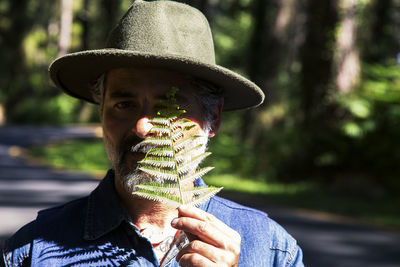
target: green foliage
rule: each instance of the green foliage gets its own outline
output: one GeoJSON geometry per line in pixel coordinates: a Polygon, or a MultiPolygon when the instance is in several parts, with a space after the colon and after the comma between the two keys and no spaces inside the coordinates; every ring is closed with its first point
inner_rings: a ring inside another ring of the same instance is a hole
{"type": "Polygon", "coordinates": [[[46,145],[38,145],[33,147],[28,150],[29,155],[35,158],[39,158],[45,163],[55,167],[63,168],[69,170],[81,171],[96,174],[103,175],[106,170],[111,167],[106,154],[103,141],[99,139],[89,140],[72,140],[46,145]]]}
{"type": "Polygon", "coordinates": [[[9,119],[14,122],[18,123],[51,124],[55,125],[59,124],[63,124],[76,122],[76,118],[75,114],[78,107],[79,102],[69,96],[63,94],[56,97],[32,97],[19,102],[15,107],[15,111],[10,115],[9,119]]]}
{"type": "Polygon", "coordinates": [[[197,206],[204,202],[221,190],[223,188],[218,188],[206,186],[192,188],[193,181],[202,176],[212,169],[212,167],[207,167],[196,170],[197,165],[206,157],[211,153],[202,152],[203,143],[197,142],[203,138],[195,133],[199,130],[199,126],[195,123],[185,118],[180,118],[186,111],[179,108],[176,102],[175,94],[178,89],[175,86],[171,91],[167,93],[167,100],[161,101],[162,108],[155,117],[150,119],[153,126],[150,131],[151,137],[143,140],[134,148],[150,147],[144,159],[138,162],[140,170],[159,183],[150,183],[137,185],[135,189],[139,189],[132,194],[134,194],[152,200],[166,203],[176,207],[183,204],[197,206]]]}
{"type": "MultiPolygon", "coordinates": [[[[351,194],[347,195],[343,194],[340,195],[331,193],[327,188],[319,188],[310,183],[302,183],[285,184],[274,182],[268,182],[258,181],[251,177],[226,174],[219,175],[214,173],[213,175],[208,175],[203,179],[209,184],[224,187],[222,194],[232,197],[243,197],[247,199],[254,197],[254,202],[276,204],[312,210],[317,210],[339,214],[361,219],[381,225],[400,227],[400,217],[398,211],[398,207],[400,204],[400,199],[398,195],[376,199],[374,201],[351,194]]],[[[110,166],[105,151],[103,141],[100,139],[92,140],[75,140],[65,141],[62,143],[38,146],[29,149],[28,153],[33,157],[40,158],[50,165],[70,170],[78,170],[103,177],[106,171],[110,166]]],[[[219,169],[218,164],[215,169],[219,169]]]]}
{"type": "MultiPolygon", "coordinates": [[[[308,180],[352,194],[382,195],[382,192],[400,190],[399,173],[400,150],[399,146],[400,96],[399,68],[394,59],[398,51],[398,44],[395,21],[398,11],[393,7],[398,1],[363,0],[357,2],[356,21],[359,26],[357,33],[357,48],[360,52],[362,74],[360,85],[347,95],[341,95],[334,89],[330,59],[334,50],[337,25],[335,21],[326,19],[326,10],[337,6],[315,1],[309,1],[303,4],[298,1],[277,1],[262,5],[266,10],[264,18],[257,17],[260,0],[188,1],[183,2],[200,7],[205,2],[215,42],[216,58],[219,64],[249,76],[266,91],[266,104],[247,117],[245,112],[224,113],[222,126],[217,135],[210,142],[210,148],[216,156],[205,159],[207,164],[218,167],[214,173],[233,173],[246,177],[283,181],[308,180]],[[303,125],[304,103],[309,103],[311,120],[307,128],[303,125]],[[310,54],[302,58],[302,44],[308,41],[310,54]],[[306,8],[310,5],[325,6],[316,12],[306,8]],[[243,129],[245,117],[250,119],[249,128],[243,129]],[[307,37],[309,32],[315,34],[315,40],[307,37]],[[257,24],[261,31],[255,36],[257,24]]],[[[0,104],[6,108],[7,123],[60,124],[81,121],[83,112],[82,103],[75,101],[49,85],[47,74],[48,64],[57,57],[60,19],[60,1],[0,1],[0,59],[0,104]]],[[[103,2],[75,0],[70,51],[100,48],[104,43],[108,30],[130,5],[130,0],[113,1],[116,11],[110,12],[105,5],[108,1],[103,2]]],[[[97,114],[93,107],[92,118],[97,114]]]]}
{"type": "MultiPolygon", "coordinates": [[[[400,182],[396,176],[400,171],[398,163],[400,159],[400,144],[399,140],[400,132],[400,85],[400,69],[394,64],[363,64],[361,84],[352,93],[343,95],[337,94],[331,100],[328,121],[319,121],[311,133],[300,127],[289,130],[289,139],[283,139],[286,135],[282,135],[280,139],[275,140],[280,146],[289,145],[288,157],[284,157],[281,153],[274,154],[277,158],[277,173],[281,179],[285,177],[293,181],[293,172],[299,179],[312,179],[325,187],[333,188],[337,191],[354,195],[361,195],[376,198],[382,197],[386,194],[396,194],[400,189],[400,182]]],[[[276,131],[272,129],[270,136],[276,131]]],[[[267,148],[271,148],[270,143],[267,148]]]]}
{"type": "Polygon", "coordinates": [[[221,14],[215,18],[215,21],[212,21],[213,32],[216,55],[216,62],[224,66],[229,66],[240,73],[245,74],[243,68],[243,54],[247,52],[246,49],[249,43],[249,41],[253,19],[249,12],[241,11],[233,15],[221,14]]]}

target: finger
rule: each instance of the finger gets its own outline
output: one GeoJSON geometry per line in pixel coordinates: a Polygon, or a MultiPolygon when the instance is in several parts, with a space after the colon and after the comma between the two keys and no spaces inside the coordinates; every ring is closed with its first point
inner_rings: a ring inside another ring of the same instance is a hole
{"type": "Polygon", "coordinates": [[[179,217],[189,217],[205,221],[213,222],[212,223],[216,228],[225,233],[226,233],[227,236],[232,237],[236,240],[240,239],[240,235],[234,230],[232,229],[213,215],[202,210],[198,208],[190,206],[185,206],[183,205],[178,208],[179,213],[179,217]]]}
{"type": "Polygon", "coordinates": [[[186,237],[188,238],[189,242],[196,240],[200,239],[199,238],[199,237],[195,235],[188,232],[185,232],[186,237]]]}
{"type": "Polygon", "coordinates": [[[185,233],[189,233],[196,236],[200,239],[217,247],[227,248],[229,243],[233,241],[227,242],[228,238],[225,233],[216,228],[209,222],[191,218],[189,217],[179,217],[181,218],[176,218],[170,223],[174,228],[185,231],[185,233]]]}
{"type": "Polygon", "coordinates": [[[179,265],[183,267],[201,267],[216,266],[216,264],[203,256],[199,254],[193,253],[189,253],[191,254],[186,254],[181,257],[179,261],[179,265]]]}
{"type": "Polygon", "coordinates": [[[177,255],[176,254],[176,259],[179,263],[180,258],[186,254],[190,254],[195,253],[199,254],[208,259],[214,262],[230,262],[235,259],[235,255],[232,254],[234,253],[227,252],[208,244],[203,242],[199,240],[194,240],[181,249],[177,255]]]}

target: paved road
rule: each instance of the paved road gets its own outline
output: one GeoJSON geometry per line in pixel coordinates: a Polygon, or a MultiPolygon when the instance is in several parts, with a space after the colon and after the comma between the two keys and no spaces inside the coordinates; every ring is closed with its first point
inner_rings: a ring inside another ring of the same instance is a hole
{"type": "MultiPolygon", "coordinates": [[[[12,157],[19,152],[14,146],[26,147],[38,143],[67,138],[88,137],[96,135],[96,129],[89,127],[59,128],[55,127],[40,128],[34,127],[16,127],[14,128],[0,128],[0,242],[9,236],[21,226],[34,218],[38,210],[74,199],[87,194],[97,185],[98,181],[89,176],[75,173],[59,172],[42,167],[31,166],[17,157],[12,157]]],[[[400,267],[400,235],[393,233],[348,223],[333,221],[329,218],[322,218],[315,213],[302,212],[274,207],[239,194],[232,194],[227,192],[221,194],[237,201],[265,211],[274,219],[284,226],[299,242],[305,254],[304,258],[306,266],[317,267],[400,267]]]]}
{"type": "MultiPolygon", "coordinates": [[[[310,267],[400,267],[400,234],[381,230],[365,226],[345,220],[337,216],[315,212],[285,209],[268,205],[240,194],[227,194],[226,197],[239,202],[266,212],[272,218],[284,226],[289,233],[296,238],[303,250],[305,265],[310,267]]],[[[219,194],[224,195],[223,191],[219,194]]]]}
{"type": "Polygon", "coordinates": [[[50,141],[55,141],[66,138],[80,138],[91,137],[96,134],[96,128],[90,127],[78,127],[70,128],[48,127],[44,128],[32,127],[9,127],[5,128],[0,128],[0,243],[23,225],[35,218],[38,210],[65,202],[85,195],[97,186],[98,181],[89,176],[73,173],[58,172],[47,168],[29,165],[21,159],[17,157],[19,151],[18,147],[25,147],[50,141]]]}

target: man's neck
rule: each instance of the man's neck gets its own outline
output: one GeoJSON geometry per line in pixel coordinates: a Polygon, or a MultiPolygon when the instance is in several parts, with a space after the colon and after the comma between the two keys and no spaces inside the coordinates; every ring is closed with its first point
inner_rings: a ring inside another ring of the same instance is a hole
{"type": "Polygon", "coordinates": [[[121,184],[116,174],[115,179],[115,187],[119,196],[133,223],[138,229],[144,237],[145,237],[152,243],[156,256],[160,262],[168,251],[168,249],[174,241],[177,231],[170,224],[174,217],[178,217],[178,210],[165,204],[137,197],[126,191],[121,184]],[[163,246],[159,245],[163,243],[163,246]]]}
{"type": "Polygon", "coordinates": [[[115,180],[115,186],[118,194],[133,223],[140,231],[151,228],[155,231],[162,231],[171,228],[170,223],[174,217],[178,217],[178,213],[177,209],[171,207],[163,203],[145,199],[135,196],[125,190],[122,186],[120,182],[118,177],[116,175],[115,180]]]}

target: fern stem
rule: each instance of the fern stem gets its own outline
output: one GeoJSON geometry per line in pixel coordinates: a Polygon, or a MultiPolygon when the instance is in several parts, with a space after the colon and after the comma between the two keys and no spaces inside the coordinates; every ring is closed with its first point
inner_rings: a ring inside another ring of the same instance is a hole
{"type": "Polygon", "coordinates": [[[176,156],[174,145],[174,142],[172,138],[172,127],[170,119],[169,121],[169,125],[170,133],[171,143],[173,154],[173,156],[175,164],[175,169],[178,180],[178,184],[180,199],[181,204],[185,204],[184,201],[183,194],[181,186],[180,177],[178,169],[178,165],[177,161],[176,156]]]}

